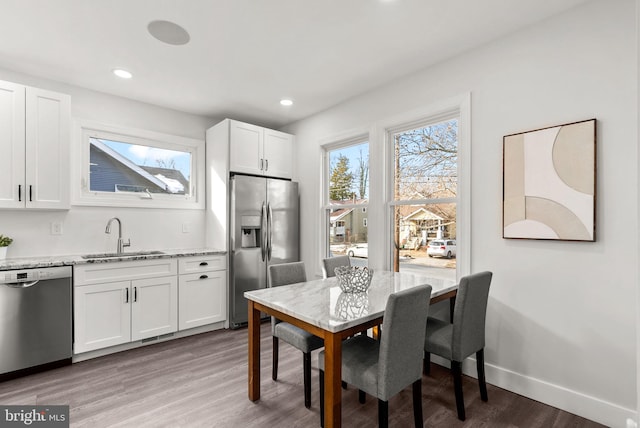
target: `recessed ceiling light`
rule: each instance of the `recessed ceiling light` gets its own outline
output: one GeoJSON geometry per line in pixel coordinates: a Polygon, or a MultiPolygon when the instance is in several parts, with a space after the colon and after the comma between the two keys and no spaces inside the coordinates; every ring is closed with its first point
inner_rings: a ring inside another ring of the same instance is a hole
{"type": "Polygon", "coordinates": [[[117,76],[124,79],[128,79],[132,78],[132,74],[128,71],[123,69],[115,69],[114,68],[113,73],[117,76]]]}
{"type": "Polygon", "coordinates": [[[289,99],[282,99],[281,101],[280,99],[280,104],[284,106],[291,106],[293,103],[293,101],[289,99]]]}
{"type": "Polygon", "coordinates": [[[171,45],[182,45],[187,44],[190,40],[190,35],[184,28],[170,21],[158,20],[149,23],[147,27],[149,33],[158,40],[171,45]]]}

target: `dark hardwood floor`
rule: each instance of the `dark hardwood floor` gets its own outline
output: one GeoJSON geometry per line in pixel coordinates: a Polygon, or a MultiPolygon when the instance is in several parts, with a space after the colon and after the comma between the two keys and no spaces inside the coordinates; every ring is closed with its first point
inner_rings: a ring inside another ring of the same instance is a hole
{"type": "MultiPolygon", "coordinates": [[[[261,399],[254,404],[247,399],[247,329],[218,331],[162,343],[78,363],[58,369],[0,383],[0,404],[52,405],[59,404],[70,405],[71,427],[314,427],[319,426],[317,351],[312,354],[312,408],[304,408],[301,352],[281,341],[279,377],[277,382],[271,381],[271,347],[270,324],[262,325],[261,399]]],[[[489,403],[480,400],[476,379],[465,377],[463,385],[468,420],[462,422],[457,419],[451,378],[448,370],[433,364],[430,376],[423,378],[423,414],[425,427],[575,427],[586,428],[603,426],[591,421],[492,386],[488,385],[489,403]]],[[[357,390],[350,388],[342,393],[343,427],[375,427],[377,423],[377,401],[369,396],[365,405],[358,404],[357,390]]],[[[389,426],[413,427],[411,390],[410,386],[389,402],[389,426]]]]}

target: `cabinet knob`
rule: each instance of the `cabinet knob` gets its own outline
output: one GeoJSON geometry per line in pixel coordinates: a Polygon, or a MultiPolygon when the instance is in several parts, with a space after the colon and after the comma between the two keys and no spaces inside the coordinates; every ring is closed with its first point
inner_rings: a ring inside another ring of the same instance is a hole
{"type": "Polygon", "coordinates": [[[198,278],[203,279],[207,279],[208,277],[208,275],[202,275],[198,278]]]}
{"type": "Polygon", "coordinates": [[[208,266],[208,262],[202,262],[198,265],[203,266],[208,266]]]}

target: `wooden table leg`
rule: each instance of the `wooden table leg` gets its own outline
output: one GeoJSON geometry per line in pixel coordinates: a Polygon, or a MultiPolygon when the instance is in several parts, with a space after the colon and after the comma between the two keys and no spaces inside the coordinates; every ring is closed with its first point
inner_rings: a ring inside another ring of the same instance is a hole
{"type": "Polygon", "coordinates": [[[248,300],[248,380],[248,396],[251,401],[257,401],[260,397],[260,311],[254,308],[254,301],[248,300]]]}
{"type": "Polygon", "coordinates": [[[339,428],[341,425],[341,368],[342,352],[341,348],[342,342],[340,335],[330,333],[324,338],[325,350],[325,415],[324,420],[325,428],[339,428]]]}
{"type": "Polygon", "coordinates": [[[377,340],[381,339],[380,338],[380,328],[379,326],[376,326],[372,327],[372,337],[377,340]]]}

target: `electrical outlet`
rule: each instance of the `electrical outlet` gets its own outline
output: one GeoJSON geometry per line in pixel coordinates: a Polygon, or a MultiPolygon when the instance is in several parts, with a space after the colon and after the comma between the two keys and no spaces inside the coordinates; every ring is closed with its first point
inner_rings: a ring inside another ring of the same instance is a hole
{"type": "Polygon", "coordinates": [[[51,222],[50,225],[50,231],[51,235],[62,235],[63,233],[63,224],[60,222],[51,222]]]}
{"type": "Polygon", "coordinates": [[[190,232],[190,228],[189,223],[183,223],[182,226],[182,232],[184,233],[188,233],[190,232]]]}

